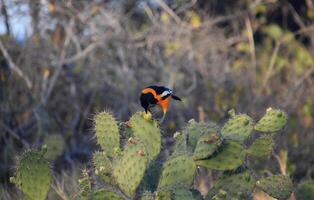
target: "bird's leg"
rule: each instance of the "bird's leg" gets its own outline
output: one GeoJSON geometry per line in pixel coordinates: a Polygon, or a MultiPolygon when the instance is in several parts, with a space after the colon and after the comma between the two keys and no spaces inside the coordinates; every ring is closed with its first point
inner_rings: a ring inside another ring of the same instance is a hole
{"type": "Polygon", "coordinates": [[[166,113],[164,113],[162,117],[159,121],[161,123],[163,123],[164,119],[165,119],[166,113]]]}

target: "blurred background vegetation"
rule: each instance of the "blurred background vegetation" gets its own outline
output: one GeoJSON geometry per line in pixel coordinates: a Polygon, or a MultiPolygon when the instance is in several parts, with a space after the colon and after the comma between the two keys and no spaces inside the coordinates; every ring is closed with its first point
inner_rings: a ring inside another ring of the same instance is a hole
{"type": "Polygon", "coordinates": [[[170,146],[173,133],[178,130],[192,117],[200,121],[224,121],[228,110],[232,108],[257,118],[262,116],[267,107],[281,108],[289,114],[289,123],[279,140],[275,154],[262,163],[261,170],[290,174],[296,184],[314,178],[314,86],[314,2],[310,0],[194,0],[86,0],[33,0],[23,1],[1,0],[0,33],[0,115],[0,198],[6,199],[13,198],[16,189],[9,182],[9,177],[13,175],[16,157],[29,148],[39,148],[43,145],[47,146],[48,151],[46,155],[51,161],[56,174],[53,188],[57,198],[66,199],[67,195],[75,189],[75,183],[71,176],[76,176],[77,170],[90,165],[90,155],[97,147],[93,139],[93,116],[100,111],[110,110],[119,121],[126,120],[136,111],[142,109],[139,104],[139,95],[142,88],[152,84],[165,85],[174,89],[176,94],[183,98],[183,103],[173,103],[163,125],[165,138],[164,147],[170,146]]]}

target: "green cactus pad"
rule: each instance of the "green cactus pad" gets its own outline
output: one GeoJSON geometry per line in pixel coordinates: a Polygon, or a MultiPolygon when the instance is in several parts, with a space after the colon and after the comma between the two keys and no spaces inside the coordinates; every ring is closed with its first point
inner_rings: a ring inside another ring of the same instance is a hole
{"type": "Polygon", "coordinates": [[[155,159],[158,155],[160,151],[161,147],[161,135],[156,121],[154,120],[148,120],[143,118],[143,116],[144,112],[137,112],[131,117],[130,121],[132,128],[133,133],[135,137],[139,138],[144,144],[149,152],[148,152],[150,160],[151,160],[155,159]]]}
{"type": "Polygon", "coordinates": [[[173,137],[174,137],[175,141],[174,150],[172,155],[179,155],[187,153],[188,149],[187,148],[187,135],[184,133],[176,132],[173,137]]]}
{"type": "Polygon", "coordinates": [[[194,120],[195,119],[190,119],[192,120],[189,120],[187,129],[188,135],[188,144],[190,148],[191,148],[193,152],[200,137],[200,136],[206,133],[213,132],[217,132],[218,130],[218,129],[217,125],[211,122],[205,123],[199,123],[194,120]]]}
{"type": "Polygon", "coordinates": [[[208,133],[201,136],[196,146],[193,157],[194,160],[198,160],[207,158],[213,154],[218,148],[222,143],[222,141],[219,134],[217,133],[208,133]]]}
{"type": "Polygon", "coordinates": [[[181,155],[176,157],[172,157],[171,159],[166,161],[163,167],[162,175],[161,176],[158,187],[160,189],[168,188],[174,186],[188,187],[192,185],[194,177],[196,171],[196,167],[195,164],[190,156],[186,155],[181,155]]]}
{"type": "Polygon", "coordinates": [[[260,180],[256,182],[256,186],[261,189],[265,192],[271,196],[280,200],[284,200],[288,198],[291,194],[293,190],[293,185],[290,178],[288,176],[284,175],[275,175],[273,176],[267,177],[260,180]]]}
{"type": "Polygon", "coordinates": [[[92,195],[92,199],[95,200],[124,200],[124,198],[123,198],[116,193],[105,189],[97,189],[93,191],[92,195]]]}
{"type": "Polygon", "coordinates": [[[111,177],[112,165],[111,161],[110,161],[105,152],[95,152],[93,155],[93,161],[95,168],[95,174],[99,176],[104,182],[111,184],[113,184],[113,181],[111,177]]]}
{"type": "Polygon", "coordinates": [[[270,135],[262,137],[261,137],[255,140],[254,142],[247,150],[248,155],[258,157],[262,157],[270,155],[273,149],[274,144],[273,139],[270,135]]]}
{"type": "Polygon", "coordinates": [[[238,143],[234,141],[229,141],[229,142],[225,144],[221,147],[222,151],[213,156],[208,159],[204,160],[199,160],[195,161],[197,165],[202,166],[209,169],[222,170],[231,170],[235,169],[243,164],[245,159],[245,151],[243,150],[243,146],[238,143]]]}
{"type": "Polygon", "coordinates": [[[298,189],[296,193],[297,199],[300,200],[313,200],[314,198],[314,183],[312,182],[308,182],[306,183],[302,183],[298,189]]]}
{"type": "Polygon", "coordinates": [[[156,200],[173,200],[172,195],[172,194],[171,190],[159,190],[158,192],[157,190],[156,200]]]}
{"type": "Polygon", "coordinates": [[[269,108],[266,113],[258,122],[255,126],[255,130],[262,132],[275,132],[281,130],[285,125],[287,121],[287,114],[281,110],[269,108]]]}
{"type": "Polygon", "coordinates": [[[47,149],[46,153],[44,155],[45,158],[49,160],[54,160],[62,154],[65,148],[65,144],[64,139],[61,135],[53,134],[51,135],[46,135],[44,141],[44,145],[46,145],[47,149]]]}
{"type": "Polygon", "coordinates": [[[128,196],[133,197],[137,188],[142,180],[147,166],[149,161],[145,147],[143,144],[139,142],[135,144],[128,144],[126,148],[122,153],[122,156],[114,163],[113,170],[113,175],[116,179],[116,181],[123,192],[128,196]]]}
{"type": "Polygon", "coordinates": [[[45,159],[41,153],[31,150],[24,153],[17,163],[17,167],[16,176],[14,179],[14,181],[27,197],[32,200],[45,200],[49,191],[52,180],[52,172],[49,165],[48,161],[45,159]]]}
{"type": "Polygon", "coordinates": [[[143,193],[140,200],[155,200],[155,195],[152,193],[148,191],[147,191],[143,192],[143,193]]]}
{"type": "Polygon", "coordinates": [[[241,115],[236,115],[231,118],[223,127],[221,131],[223,138],[233,140],[240,142],[242,142],[246,140],[251,134],[254,128],[253,120],[247,115],[243,114],[239,114],[241,115]]]}
{"type": "Polygon", "coordinates": [[[190,190],[182,188],[178,189],[175,189],[173,192],[174,200],[194,200],[195,198],[193,196],[192,192],[190,190]]]}
{"type": "Polygon", "coordinates": [[[229,176],[226,176],[219,179],[210,190],[207,195],[206,199],[223,199],[227,200],[240,199],[250,199],[251,195],[252,195],[255,183],[255,181],[248,171],[246,171],[241,173],[229,176]]]}
{"type": "Polygon", "coordinates": [[[114,157],[116,152],[118,148],[119,150],[120,140],[119,131],[116,120],[109,114],[105,112],[104,112],[97,114],[95,118],[95,125],[97,142],[101,147],[107,154],[110,157],[114,157]]]}

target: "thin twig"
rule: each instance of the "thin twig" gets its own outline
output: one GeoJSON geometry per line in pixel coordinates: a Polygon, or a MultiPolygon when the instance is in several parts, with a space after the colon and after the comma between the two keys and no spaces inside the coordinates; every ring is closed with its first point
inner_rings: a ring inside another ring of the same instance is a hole
{"type": "Polygon", "coordinates": [[[273,152],[272,154],[277,161],[278,165],[279,165],[280,173],[284,175],[286,175],[286,164],[282,162],[282,159],[277,154],[273,152]]]}
{"type": "MultiPolygon", "coordinates": [[[[70,32],[68,31],[66,31],[66,37],[60,54],[60,58],[59,58],[56,71],[50,81],[50,83],[48,86],[47,92],[46,93],[42,100],[42,104],[45,105],[50,97],[51,94],[57,80],[61,73],[63,65],[64,65],[65,56],[66,52],[66,49],[70,41],[70,32]]],[[[70,22],[70,29],[73,25],[74,21],[73,18],[70,22]]]]}
{"type": "Polygon", "coordinates": [[[89,45],[83,50],[73,56],[69,58],[64,59],[63,64],[67,64],[84,58],[97,47],[99,46],[99,42],[95,42],[89,45]]]}
{"type": "Polygon", "coordinates": [[[26,85],[29,88],[27,89],[32,89],[32,84],[28,76],[25,74],[23,72],[13,61],[9,54],[8,53],[1,40],[0,41],[0,48],[2,52],[4,57],[6,60],[8,64],[10,69],[12,70],[25,81],[26,85]]]}
{"type": "Polygon", "coordinates": [[[265,76],[261,87],[258,93],[257,97],[259,97],[266,87],[269,79],[271,77],[273,69],[274,69],[275,62],[278,54],[281,43],[278,41],[276,41],[276,44],[273,52],[271,58],[267,71],[265,76]]]}
{"type": "Polygon", "coordinates": [[[0,122],[0,126],[2,126],[4,130],[8,132],[16,139],[22,143],[25,148],[29,148],[30,145],[24,140],[16,133],[9,127],[5,124],[2,122],[0,122]]]}
{"type": "Polygon", "coordinates": [[[254,75],[253,79],[255,82],[256,76],[256,57],[255,46],[253,34],[253,31],[250,19],[249,18],[248,16],[246,19],[246,25],[247,31],[250,47],[251,56],[252,64],[254,71],[254,75]]]}
{"type": "Polygon", "coordinates": [[[182,21],[181,20],[173,10],[162,0],[156,0],[156,1],[169,15],[174,19],[177,24],[182,24],[182,21]]]}

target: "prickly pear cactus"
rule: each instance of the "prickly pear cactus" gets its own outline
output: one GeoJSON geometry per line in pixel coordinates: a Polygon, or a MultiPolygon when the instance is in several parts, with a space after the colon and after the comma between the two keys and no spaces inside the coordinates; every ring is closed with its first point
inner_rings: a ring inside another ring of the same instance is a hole
{"type": "Polygon", "coordinates": [[[293,186],[291,181],[289,177],[285,175],[276,175],[268,177],[267,177],[260,180],[256,182],[256,186],[261,189],[268,194],[273,197],[280,200],[286,200],[291,194],[293,190],[293,186]]]}
{"type": "Polygon", "coordinates": [[[188,134],[188,144],[190,148],[194,151],[196,145],[201,135],[211,132],[217,132],[218,130],[218,128],[216,124],[210,122],[206,123],[198,123],[193,119],[188,122],[187,132],[188,134]]]}
{"type": "Polygon", "coordinates": [[[161,145],[161,135],[156,120],[144,119],[143,115],[146,113],[142,112],[137,112],[131,117],[130,121],[134,136],[142,141],[146,147],[150,160],[151,160],[155,159],[158,155],[160,151],[161,145]]]}
{"type": "Polygon", "coordinates": [[[95,200],[124,200],[123,198],[116,193],[115,192],[104,189],[97,189],[93,191],[92,195],[92,199],[95,200]]]}
{"type": "Polygon", "coordinates": [[[273,139],[270,135],[268,135],[259,138],[255,140],[253,144],[247,150],[248,155],[256,157],[262,157],[270,155],[273,149],[274,144],[273,139]]]}
{"type": "Polygon", "coordinates": [[[275,132],[281,130],[285,125],[287,121],[287,114],[284,112],[280,110],[276,109],[268,108],[265,115],[261,118],[255,126],[255,130],[263,132],[275,132]]]}
{"type": "Polygon", "coordinates": [[[222,143],[222,140],[219,134],[214,132],[215,133],[207,133],[201,136],[196,146],[193,157],[194,160],[198,160],[207,158],[213,154],[214,152],[218,150],[222,143]]]}
{"type": "Polygon", "coordinates": [[[196,170],[196,166],[191,157],[186,154],[184,154],[179,156],[173,157],[167,161],[165,162],[162,173],[160,179],[158,187],[160,189],[170,188],[174,186],[176,187],[180,186],[181,187],[189,187],[192,185],[196,170]]]}
{"type": "Polygon", "coordinates": [[[254,128],[253,120],[247,115],[243,114],[239,114],[241,115],[236,115],[231,118],[223,127],[221,131],[223,138],[233,140],[240,142],[244,142],[251,134],[254,128]]]}
{"type": "Polygon", "coordinates": [[[104,182],[111,184],[115,183],[114,182],[111,176],[112,168],[112,164],[110,160],[107,156],[105,152],[95,152],[93,155],[93,161],[95,168],[95,174],[99,176],[104,182]]]}
{"type": "Polygon", "coordinates": [[[105,152],[106,152],[109,157],[114,157],[116,154],[117,150],[119,150],[120,140],[119,131],[116,120],[113,117],[113,116],[105,112],[104,112],[97,114],[95,118],[95,125],[97,142],[105,152]]]}
{"type": "Polygon", "coordinates": [[[299,186],[297,191],[296,194],[298,200],[310,200],[314,199],[314,183],[312,182],[305,182],[307,183],[303,183],[299,186]]]}
{"type": "Polygon", "coordinates": [[[202,166],[209,169],[222,170],[231,170],[235,169],[240,166],[244,163],[245,157],[246,155],[242,145],[234,141],[228,141],[227,143],[222,146],[222,150],[214,155],[208,159],[201,160],[197,160],[195,161],[197,165],[202,166]]]}
{"type": "Polygon", "coordinates": [[[17,164],[17,168],[16,175],[13,179],[13,182],[18,185],[18,186],[29,199],[34,200],[45,200],[49,191],[52,180],[52,172],[49,165],[48,161],[44,158],[42,154],[33,150],[31,150],[24,153],[19,160],[17,164]]]}
{"type": "Polygon", "coordinates": [[[172,155],[179,155],[184,154],[188,152],[187,143],[187,134],[185,133],[176,132],[173,137],[174,137],[175,141],[174,150],[172,155]]]}
{"type": "Polygon", "coordinates": [[[121,157],[117,159],[113,166],[113,174],[119,186],[124,193],[130,197],[133,197],[137,188],[142,180],[149,161],[149,158],[145,147],[141,142],[137,142],[133,144],[132,143],[128,144],[123,152],[121,157]]]}
{"type": "Polygon", "coordinates": [[[50,135],[46,135],[44,141],[44,145],[46,145],[47,149],[46,153],[44,155],[45,158],[49,160],[54,160],[62,154],[65,148],[65,143],[63,138],[61,135],[53,134],[48,134],[50,135]]]}
{"type": "Polygon", "coordinates": [[[252,177],[248,171],[246,171],[241,173],[229,176],[226,176],[219,179],[214,185],[208,193],[206,199],[210,200],[213,199],[223,199],[227,200],[240,199],[250,199],[251,196],[254,188],[255,183],[255,179],[252,177]]]}

